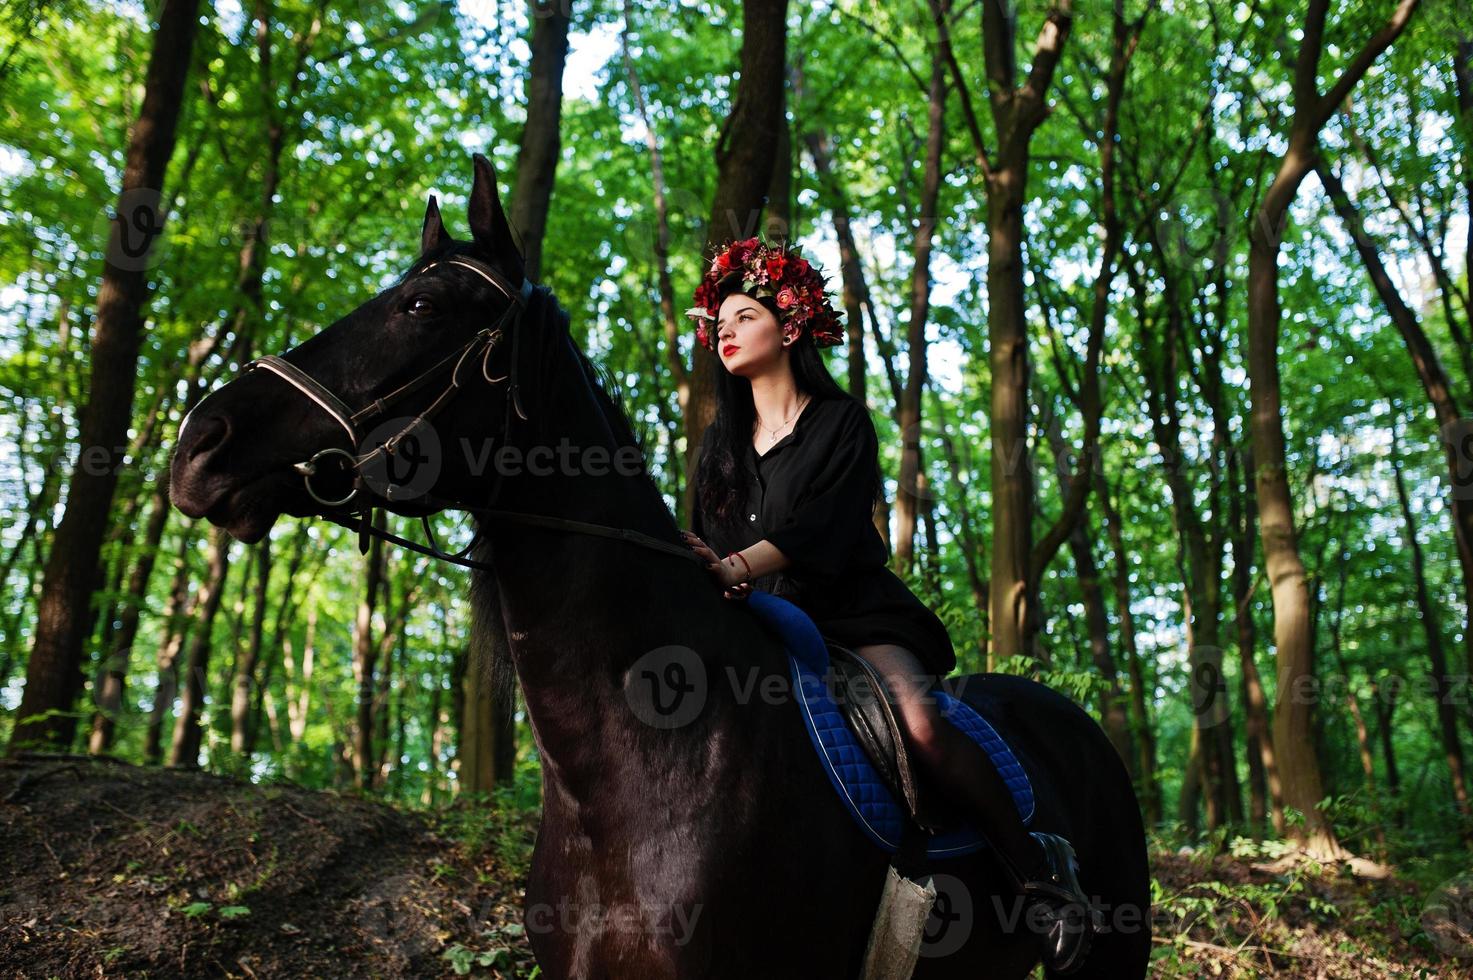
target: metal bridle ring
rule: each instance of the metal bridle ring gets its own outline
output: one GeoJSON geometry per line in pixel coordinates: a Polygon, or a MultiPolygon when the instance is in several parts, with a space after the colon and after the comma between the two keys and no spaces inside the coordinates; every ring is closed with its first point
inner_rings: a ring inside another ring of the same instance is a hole
{"type": "Polygon", "coordinates": [[[294,464],[293,468],[303,476],[304,487],[311,498],[324,506],[333,507],[345,505],[360,493],[359,479],[357,472],[359,468],[358,458],[347,450],[336,447],[330,447],[318,451],[308,461],[294,464]],[[317,462],[328,455],[340,455],[350,463],[349,471],[355,475],[352,489],[344,498],[334,500],[322,497],[312,487],[311,480],[318,472],[317,462]]]}

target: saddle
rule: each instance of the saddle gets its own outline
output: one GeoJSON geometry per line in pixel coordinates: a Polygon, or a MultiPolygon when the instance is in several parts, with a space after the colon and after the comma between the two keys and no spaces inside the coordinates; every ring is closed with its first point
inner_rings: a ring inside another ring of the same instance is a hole
{"type": "MultiPolygon", "coordinates": [[[[802,722],[822,768],[850,817],[875,845],[890,853],[924,854],[934,859],[956,857],[991,845],[913,762],[903,741],[900,715],[892,692],[870,664],[845,647],[823,636],[811,618],[791,602],[761,590],[754,590],[744,604],[764,626],[776,634],[787,648],[789,673],[802,722]]],[[[986,752],[1006,784],[1025,826],[1034,818],[1035,799],[1029,775],[1005,739],[976,708],[941,688],[933,690],[940,713],[986,752]]]]}
{"type": "Polygon", "coordinates": [[[942,797],[929,787],[922,793],[923,775],[916,767],[903,740],[899,706],[894,694],[878,671],[867,661],[842,645],[826,639],[829,656],[831,696],[886,787],[903,806],[910,821],[928,834],[935,834],[954,821],[954,813],[942,797]]]}

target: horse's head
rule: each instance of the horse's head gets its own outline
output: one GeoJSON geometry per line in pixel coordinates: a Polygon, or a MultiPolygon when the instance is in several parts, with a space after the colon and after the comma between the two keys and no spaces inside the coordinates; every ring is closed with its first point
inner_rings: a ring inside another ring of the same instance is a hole
{"type": "Polygon", "coordinates": [[[171,464],[171,499],[186,516],[205,517],[245,543],[262,539],[280,514],[341,516],[374,505],[405,514],[426,514],[470,495],[477,480],[476,463],[520,408],[518,381],[520,316],[532,292],[498,195],[495,172],[484,156],[476,155],[469,213],[472,241],[451,239],[431,196],[423,227],[421,255],[399,281],[284,355],[253,360],[242,374],[201,401],[182,423],[171,464]]]}

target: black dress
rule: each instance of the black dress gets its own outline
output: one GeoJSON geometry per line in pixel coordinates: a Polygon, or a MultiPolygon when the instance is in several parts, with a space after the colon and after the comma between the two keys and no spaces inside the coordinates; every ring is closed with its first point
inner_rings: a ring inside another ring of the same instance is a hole
{"type": "MultiPolygon", "coordinates": [[[[693,531],[721,557],[766,538],[790,560],[788,568],[753,579],[752,586],[789,599],[809,614],[822,634],[851,649],[865,644],[892,643],[909,649],[937,676],[946,676],[956,665],[955,651],[945,625],[888,566],[888,550],[873,520],[872,480],[878,448],[874,425],[862,403],[847,397],[812,399],[798,415],[792,431],[761,455],[748,441],[740,468],[748,484],[747,503],[734,531],[707,524],[699,506],[694,508],[693,531]]],[[[703,434],[699,453],[704,456],[711,426],[703,434]]]]}

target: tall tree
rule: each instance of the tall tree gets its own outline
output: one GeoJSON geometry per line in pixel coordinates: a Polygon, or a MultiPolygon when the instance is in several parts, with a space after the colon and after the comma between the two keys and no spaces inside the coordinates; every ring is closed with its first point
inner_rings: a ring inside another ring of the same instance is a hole
{"type": "MultiPolygon", "coordinates": [[[[1377,244],[1365,228],[1358,209],[1339,176],[1325,160],[1316,160],[1316,173],[1355,246],[1373,286],[1402,339],[1443,435],[1442,443],[1448,474],[1448,500],[1456,552],[1462,576],[1465,623],[1463,631],[1466,648],[1466,664],[1473,669],[1473,502],[1464,491],[1460,475],[1468,463],[1459,434],[1469,433],[1469,423],[1463,418],[1449,376],[1413,307],[1406,302],[1386,267],[1377,244]]],[[[1449,301],[1444,306],[1449,324],[1456,322],[1449,301]]],[[[1436,683],[1446,686],[1452,678],[1440,674],[1436,683]]],[[[1460,807],[1467,808],[1466,792],[1459,791],[1460,807]]],[[[1450,290],[1443,288],[1444,298],[1450,290]]],[[[1439,696],[1440,705],[1447,702],[1439,696]]]]}
{"type": "MultiPolygon", "coordinates": [[[[764,199],[771,186],[774,162],[785,125],[783,114],[787,39],[786,30],[787,0],[742,0],[743,20],[738,79],[730,108],[713,150],[719,172],[702,251],[701,272],[707,257],[730,239],[752,236],[759,231],[764,199]]],[[[714,415],[716,355],[699,345],[694,345],[685,427],[687,453],[693,455],[706,426],[714,415]]],[[[694,502],[692,481],[686,480],[682,507],[683,523],[689,527],[694,502]]],[[[687,458],[687,469],[694,467],[695,459],[687,458]]]]}
{"type": "Polygon", "coordinates": [[[198,22],[199,0],[163,0],[153,37],[143,99],[129,136],[124,173],[98,295],[91,350],[88,400],[81,413],[78,456],[68,483],[67,506],[47,562],[37,614],[36,637],[27,669],[26,684],[10,743],[11,750],[33,743],[69,746],[77,726],[73,707],[81,688],[84,633],[93,584],[133,409],[134,391],[147,302],[149,258],[163,229],[162,190],[175,139],[198,22]]]}
{"type": "MultiPolygon", "coordinates": [[[[379,647],[373,637],[373,617],[385,581],[387,559],[380,538],[375,535],[371,540],[365,561],[366,575],[353,632],[353,671],[357,694],[353,749],[353,763],[359,788],[372,788],[377,758],[373,751],[375,678],[379,647]]],[[[380,532],[384,530],[385,519],[383,509],[374,510],[374,527],[380,532]]]]}
{"type": "Polygon", "coordinates": [[[1061,0],[1050,9],[1035,44],[1033,62],[1021,86],[1018,82],[1016,19],[1005,0],[981,0],[980,7],[987,93],[996,141],[990,150],[973,106],[971,91],[951,44],[949,28],[941,32],[941,52],[951,69],[986,190],[988,251],[987,273],[989,366],[992,386],[990,424],[993,529],[990,584],[991,648],[999,659],[1032,652],[1030,634],[1036,618],[1036,597],[1030,593],[1034,491],[1028,448],[1030,354],[1024,287],[1024,211],[1033,136],[1048,114],[1047,94],[1072,26],[1072,0],[1061,0]]]}
{"type": "Polygon", "coordinates": [[[198,766],[203,742],[202,715],[213,643],[213,625],[223,601],[230,559],[229,552],[232,540],[222,528],[212,527],[210,531],[210,554],[207,579],[201,587],[197,621],[190,642],[180,706],[176,719],[168,764],[172,767],[194,768],[198,766]]]}
{"type": "MultiPolygon", "coordinates": [[[[927,125],[925,153],[922,163],[920,198],[912,250],[909,315],[907,326],[908,364],[905,385],[897,411],[901,440],[901,463],[895,503],[896,530],[893,545],[893,559],[897,570],[909,571],[914,562],[914,542],[923,499],[929,496],[924,486],[921,438],[922,416],[922,394],[927,383],[927,345],[925,333],[930,312],[932,282],[931,259],[936,229],[945,136],[945,118],[948,89],[943,58],[933,58],[927,93],[927,125]]],[[[952,10],[950,0],[931,0],[932,16],[941,31],[952,10]]]]}
{"type": "Polygon", "coordinates": [[[1420,0],[1401,0],[1387,23],[1353,56],[1324,94],[1318,90],[1329,0],[1310,0],[1300,46],[1293,60],[1293,114],[1284,155],[1252,218],[1249,231],[1248,318],[1248,361],[1252,442],[1260,534],[1273,603],[1278,669],[1274,740],[1286,804],[1299,809],[1305,821],[1291,831],[1304,850],[1321,860],[1348,857],[1325,813],[1317,807],[1324,797],[1320,764],[1314,746],[1309,699],[1292,696],[1301,678],[1313,677],[1313,650],[1307,579],[1299,548],[1287,471],[1278,352],[1281,312],[1278,284],[1278,266],[1289,209],[1317,157],[1322,129],[1367,70],[1404,30],[1420,0]]]}
{"type": "MultiPolygon", "coordinates": [[[[526,86],[527,118],[522,133],[510,211],[511,224],[518,230],[526,277],[535,280],[540,277],[542,252],[561,145],[563,79],[569,45],[570,3],[543,4],[535,0],[528,5],[533,22],[530,45],[532,53],[526,86]]],[[[462,724],[461,737],[481,742],[470,752],[479,762],[462,770],[462,788],[472,792],[490,791],[492,783],[509,783],[514,773],[516,752],[515,683],[495,683],[492,663],[476,660],[466,669],[467,709],[474,712],[462,724]]],[[[493,631],[480,642],[472,645],[473,656],[480,659],[504,641],[505,624],[493,602],[493,614],[474,620],[473,629],[493,631]]]]}

